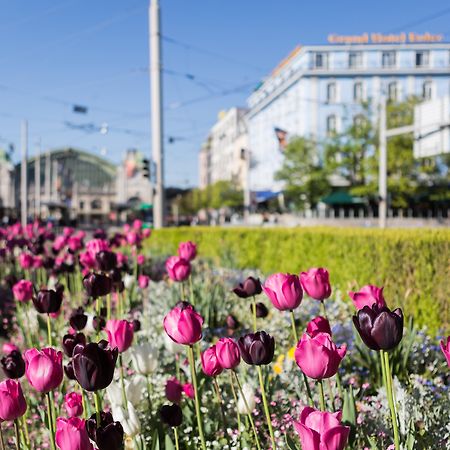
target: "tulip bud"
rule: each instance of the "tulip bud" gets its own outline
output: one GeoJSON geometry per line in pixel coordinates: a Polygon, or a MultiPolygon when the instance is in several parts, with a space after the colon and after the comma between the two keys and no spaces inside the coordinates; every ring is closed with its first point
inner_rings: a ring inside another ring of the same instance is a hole
{"type": "Polygon", "coordinates": [[[182,388],[183,388],[183,392],[188,398],[193,399],[195,398],[195,391],[193,385],[190,383],[185,383],[182,388]]]}
{"type": "Polygon", "coordinates": [[[68,378],[75,381],[76,379],[74,372],[73,366],[73,362],[71,361],[69,361],[64,367],[64,371],[67,377],[68,378]]]}
{"type": "Polygon", "coordinates": [[[179,381],[174,377],[173,377],[169,379],[168,379],[165,386],[165,393],[166,397],[170,402],[175,403],[180,403],[182,396],[183,391],[183,387],[179,381]]]}
{"type": "Polygon", "coordinates": [[[259,331],[255,333],[251,333],[241,337],[238,341],[238,344],[242,359],[249,365],[266,365],[272,362],[274,354],[275,342],[273,337],[263,331],[259,331]]]}
{"type": "Polygon", "coordinates": [[[299,279],[296,275],[278,273],[270,276],[266,281],[263,287],[263,290],[271,301],[275,308],[282,311],[287,310],[292,310],[298,307],[301,302],[303,294],[299,279]]]}
{"type": "Polygon", "coordinates": [[[168,274],[170,278],[174,281],[180,282],[185,280],[189,277],[191,270],[190,262],[186,260],[177,256],[172,256],[167,259],[166,264],[166,269],[168,274]]]}
{"type": "Polygon", "coordinates": [[[362,340],[370,349],[378,351],[381,350],[390,350],[396,347],[401,341],[403,334],[403,315],[402,310],[398,308],[392,311],[386,306],[380,307],[376,304],[373,304],[372,307],[365,306],[357,312],[353,319],[354,324],[362,340]]]}
{"type": "Polygon", "coordinates": [[[346,353],[346,346],[344,345],[338,348],[334,343],[328,333],[318,332],[313,338],[308,333],[303,334],[302,338],[298,343],[295,352],[295,357],[297,364],[307,377],[319,380],[332,377],[337,373],[339,365],[346,353]]]}
{"type": "Polygon", "coordinates": [[[182,411],[179,405],[175,404],[171,405],[163,405],[160,410],[160,416],[162,421],[171,427],[177,427],[181,425],[183,416],[182,415],[182,411]]]}
{"type": "Polygon", "coordinates": [[[196,244],[190,241],[186,241],[188,242],[182,242],[179,244],[178,251],[178,255],[185,260],[190,262],[190,261],[194,260],[197,254],[197,249],[196,244]]]}
{"type": "Polygon", "coordinates": [[[313,319],[307,324],[307,332],[311,337],[315,337],[318,333],[326,333],[332,336],[332,333],[330,325],[328,320],[322,316],[318,316],[313,319]]]}
{"type": "Polygon", "coordinates": [[[14,380],[8,379],[0,383],[0,421],[12,421],[17,419],[25,414],[27,407],[26,401],[24,397],[20,382],[14,380]]]}
{"type": "Polygon", "coordinates": [[[60,385],[63,379],[63,371],[62,364],[63,354],[52,348],[44,348],[40,351],[35,348],[25,351],[26,371],[26,376],[31,386],[39,392],[46,393],[54,389],[60,385]]]}
{"type": "Polygon", "coordinates": [[[141,289],[146,289],[149,285],[150,278],[146,275],[139,275],[138,280],[138,284],[141,289]]]}
{"type": "Polygon", "coordinates": [[[15,299],[21,302],[27,302],[32,299],[33,295],[33,285],[31,281],[27,280],[21,280],[15,284],[12,289],[15,299]]]}
{"type": "Polygon", "coordinates": [[[38,293],[37,296],[32,298],[35,308],[39,313],[46,314],[57,313],[60,309],[63,298],[62,294],[57,292],[54,290],[41,289],[38,293]]]}
{"type": "Polygon", "coordinates": [[[140,331],[141,329],[141,322],[137,319],[133,319],[131,323],[132,323],[133,329],[133,330],[135,333],[140,331]]]}
{"type": "Polygon", "coordinates": [[[362,309],[365,306],[372,307],[373,304],[377,304],[379,308],[386,306],[385,300],[383,294],[383,287],[379,288],[373,285],[366,285],[357,292],[352,292],[352,291],[348,293],[353,302],[355,306],[358,310],[362,309]]]}
{"type": "Polygon", "coordinates": [[[84,420],[77,417],[64,418],[60,417],[56,419],[56,429],[55,440],[57,445],[60,450],[93,450],[93,446],[90,442],[88,434],[86,430],[86,425],[84,420]]]}
{"type": "Polygon", "coordinates": [[[342,412],[331,413],[319,411],[307,406],[302,411],[299,422],[294,422],[295,428],[300,437],[303,449],[316,449],[343,450],[346,445],[351,427],[341,425],[342,412]]]}
{"type": "Polygon", "coordinates": [[[98,450],[123,450],[123,445],[124,431],[122,426],[119,421],[114,422],[112,414],[108,412],[101,411],[100,416],[100,423],[97,423],[96,414],[93,414],[86,422],[86,428],[89,438],[96,443],[98,450]]]}
{"type": "MultiPolygon", "coordinates": [[[[259,318],[264,318],[268,316],[269,312],[267,308],[264,303],[260,302],[259,302],[255,304],[256,308],[256,317],[259,318]]],[[[252,311],[252,307],[250,307],[251,313],[252,311]]]]}
{"type": "Polygon", "coordinates": [[[87,323],[88,316],[84,313],[84,309],[81,307],[79,307],[72,313],[69,320],[70,326],[74,329],[78,331],[80,331],[84,329],[87,323]]]}
{"type": "Polygon", "coordinates": [[[73,354],[74,349],[76,345],[82,345],[82,346],[86,345],[86,338],[84,334],[82,333],[78,333],[74,335],[72,334],[68,334],[64,335],[62,342],[62,346],[65,353],[69,358],[71,358],[73,354]]]}
{"type": "Polygon", "coordinates": [[[250,276],[242,283],[241,283],[234,288],[233,291],[238,297],[243,298],[248,298],[259,294],[262,292],[262,288],[260,280],[250,276]]]}
{"type": "Polygon", "coordinates": [[[7,377],[12,379],[16,379],[20,378],[24,375],[25,371],[25,362],[20,352],[16,350],[14,350],[7,355],[1,358],[1,364],[4,372],[7,377]]]}
{"type": "Polygon", "coordinates": [[[240,352],[238,346],[233,339],[229,338],[221,338],[216,344],[216,353],[217,359],[220,365],[225,369],[234,369],[239,365],[240,361],[240,352]]]}
{"type": "Polygon", "coordinates": [[[240,325],[238,319],[237,321],[236,317],[230,314],[230,315],[227,316],[226,321],[226,326],[231,330],[236,330],[239,326],[240,325]]]}
{"type": "Polygon", "coordinates": [[[117,265],[117,257],[115,253],[110,251],[103,250],[96,254],[96,258],[97,264],[100,270],[104,272],[108,272],[114,269],[117,265]]]}
{"type": "Polygon", "coordinates": [[[115,367],[118,355],[118,348],[111,349],[106,341],[103,340],[98,343],[89,343],[81,350],[77,354],[77,349],[75,349],[73,360],[73,367],[75,376],[79,384],[87,391],[95,391],[105,389],[112,381],[115,367]]]}
{"type": "Polygon", "coordinates": [[[191,345],[199,341],[202,336],[203,317],[195,311],[191,304],[174,307],[165,317],[163,323],[165,331],[170,338],[178,344],[191,345]]]}
{"type": "Polygon", "coordinates": [[[65,408],[69,417],[74,417],[81,416],[83,413],[82,395],[76,392],[71,392],[65,395],[64,400],[65,408]]]}
{"type": "Polygon", "coordinates": [[[323,268],[312,268],[305,272],[300,273],[300,279],[302,287],[309,297],[321,301],[325,299],[330,297],[331,293],[331,288],[329,280],[329,274],[327,270],[323,268]]]}
{"type": "Polygon", "coordinates": [[[122,353],[128,349],[131,345],[134,337],[133,324],[125,320],[111,319],[107,321],[105,329],[108,335],[108,340],[112,348],[117,347],[120,353],[122,353]]]}
{"type": "Polygon", "coordinates": [[[105,296],[112,292],[112,281],[107,275],[92,273],[90,273],[83,278],[83,285],[87,293],[91,297],[96,298],[105,296]]]}
{"type": "Polygon", "coordinates": [[[208,376],[214,377],[218,375],[223,371],[223,367],[220,364],[216,354],[216,345],[212,345],[211,347],[204,351],[201,355],[201,361],[203,372],[208,376]]]}
{"type": "Polygon", "coordinates": [[[440,346],[442,351],[446,359],[447,363],[450,369],[450,337],[449,335],[446,339],[446,341],[442,340],[441,339],[440,346]]]}

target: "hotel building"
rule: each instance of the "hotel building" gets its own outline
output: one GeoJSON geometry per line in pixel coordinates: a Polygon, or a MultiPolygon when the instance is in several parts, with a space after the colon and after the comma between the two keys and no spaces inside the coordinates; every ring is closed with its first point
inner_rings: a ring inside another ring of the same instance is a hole
{"type": "Polygon", "coordinates": [[[308,46],[297,47],[255,90],[248,99],[247,127],[249,148],[252,160],[250,175],[250,187],[252,191],[282,191],[282,184],[274,180],[274,174],[281,167],[283,156],[275,129],[285,131],[288,137],[297,136],[311,137],[322,143],[330,133],[345,130],[362,112],[361,101],[370,100],[372,105],[377,105],[383,96],[393,101],[401,101],[411,96],[417,96],[427,100],[450,95],[450,44],[438,42],[442,39],[432,35],[403,34],[397,35],[366,34],[356,37],[329,36],[330,45],[308,46]]]}

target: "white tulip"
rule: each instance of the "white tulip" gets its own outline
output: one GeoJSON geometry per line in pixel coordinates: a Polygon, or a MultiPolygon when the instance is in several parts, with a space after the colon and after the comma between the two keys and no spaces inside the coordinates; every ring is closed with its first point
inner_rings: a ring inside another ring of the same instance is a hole
{"type": "Polygon", "coordinates": [[[131,402],[128,402],[126,409],[121,407],[117,405],[112,405],[112,414],[115,421],[119,421],[123,427],[124,431],[127,436],[133,437],[140,433],[141,425],[135,409],[131,402]]]}
{"type": "Polygon", "coordinates": [[[130,289],[133,285],[135,281],[134,277],[133,276],[129,274],[125,274],[122,279],[125,287],[126,289],[130,289]]]}
{"type": "Polygon", "coordinates": [[[92,334],[96,332],[95,327],[94,329],[93,323],[94,315],[85,313],[87,316],[87,320],[86,325],[83,331],[84,331],[85,334],[92,334]]]}
{"type": "MultiPolygon", "coordinates": [[[[134,374],[131,379],[125,379],[124,382],[126,397],[128,402],[136,406],[140,403],[143,397],[143,392],[145,388],[146,384],[146,379],[142,375],[134,374]]],[[[111,405],[120,406],[124,406],[121,380],[115,380],[106,388],[106,392],[111,405]]]]}
{"type": "Polygon", "coordinates": [[[119,382],[115,381],[114,381],[106,388],[106,392],[111,405],[119,405],[119,406],[123,404],[122,388],[121,387],[120,380],[119,382]]]}
{"type": "Polygon", "coordinates": [[[185,346],[175,343],[165,332],[163,333],[164,337],[164,344],[167,350],[172,353],[175,354],[184,353],[185,351],[185,346]]]}
{"type": "Polygon", "coordinates": [[[256,404],[255,400],[254,389],[250,384],[246,383],[242,386],[242,392],[243,390],[244,398],[240,393],[238,400],[237,407],[239,414],[250,414],[254,409],[256,404]],[[244,396],[248,406],[249,410],[247,410],[245,402],[244,396]]]}
{"type": "Polygon", "coordinates": [[[135,370],[139,373],[144,375],[148,375],[155,371],[157,367],[158,363],[157,356],[157,350],[152,344],[148,343],[143,343],[145,344],[134,346],[131,350],[131,357],[135,370]]]}

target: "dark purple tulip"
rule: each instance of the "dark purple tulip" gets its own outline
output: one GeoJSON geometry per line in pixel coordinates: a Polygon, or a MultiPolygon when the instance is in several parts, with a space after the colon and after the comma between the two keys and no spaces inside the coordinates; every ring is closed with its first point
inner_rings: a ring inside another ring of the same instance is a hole
{"type": "Polygon", "coordinates": [[[87,323],[87,319],[88,319],[87,315],[84,312],[84,310],[81,306],[74,311],[72,313],[69,320],[71,327],[78,331],[80,331],[84,329],[87,323]]]}
{"type": "Polygon", "coordinates": [[[45,314],[55,313],[59,312],[63,298],[63,294],[54,290],[41,289],[37,294],[32,300],[36,310],[40,313],[45,314]]]}
{"type": "Polygon", "coordinates": [[[182,411],[179,405],[175,404],[170,405],[163,405],[160,409],[160,416],[162,421],[171,427],[176,427],[181,425],[183,417],[182,415],[182,411]]]}
{"type": "Polygon", "coordinates": [[[1,358],[1,364],[4,372],[7,377],[12,379],[16,379],[20,378],[24,375],[25,371],[25,362],[20,352],[16,350],[14,350],[7,355],[1,358]]]}
{"type": "Polygon", "coordinates": [[[96,254],[96,259],[99,269],[104,272],[108,272],[114,269],[117,265],[117,257],[115,253],[114,252],[106,251],[101,251],[96,254]]]}
{"type": "Polygon", "coordinates": [[[96,239],[106,240],[107,239],[107,235],[105,231],[102,229],[96,229],[93,234],[93,238],[96,239]]]}
{"type": "Polygon", "coordinates": [[[120,422],[114,422],[111,412],[100,411],[100,424],[98,424],[96,414],[94,414],[87,420],[85,425],[89,438],[96,443],[99,450],[119,450],[123,449],[124,430],[120,422]]]}
{"type": "Polygon", "coordinates": [[[260,332],[252,333],[246,335],[239,338],[238,343],[241,355],[245,362],[250,365],[266,365],[272,362],[274,354],[275,342],[273,337],[261,330],[260,332]]]}
{"type": "Polygon", "coordinates": [[[236,318],[236,317],[230,314],[230,315],[227,316],[226,321],[226,327],[232,330],[236,330],[239,326],[240,325],[239,322],[236,318]]]}
{"type": "Polygon", "coordinates": [[[48,256],[44,258],[43,263],[43,267],[48,270],[49,269],[53,269],[55,265],[55,259],[52,257],[48,256]]]}
{"type": "Polygon", "coordinates": [[[106,325],[106,321],[104,317],[100,316],[94,316],[92,324],[93,324],[94,331],[95,330],[102,330],[106,325]]]}
{"type": "Polygon", "coordinates": [[[76,379],[73,367],[73,363],[74,362],[70,361],[64,366],[64,371],[67,377],[68,378],[75,381],[76,379]]]}
{"type": "Polygon", "coordinates": [[[260,294],[262,291],[260,280],[250,276],[245,281],[234,288],[233,291],[238,297],[243,298],[248,298],[260,294]]]}
{"type": "Polygon", "coordinates": [[[107,341],[103,340],[98,343],[89,343],[81,349],[75,347],[73,359],[73,365],[75,376],[79,384],[87,391],[95,391],[103,389],[109,386],[112,381],[118,354],[118,348],[111,349],[107,341]]]}
{"type": "MultiPolygon", "coordinates": [[[[269,312],[267,308],[264,303],[260,302],[259,302],[255,304],[256,308],[256,317],[261,318],[266,318],[269,312]]],[[[252,305],[250,308],[251,313],[252,311],[252,305]]]]}
{"type": "Polygon", "coordinates": [[[65,353],[69,358],[73,356],[74,349],[76,345],[82,345],[82,346],[86,345],[86,338],[84,334],[82,333],[78,333],[74,335],[72,334],[68,334],[64,335],[62,342],[62,346],[65,353]]]}
{"type": "Polygon", "coordinates": [[[134,319],[132,322],[133,327],[133,331],[136,332],[140,331],[141,329],[141,323],[138,319],[134,319]]]}
{"type": "Polygon", "coordinates": [[[96,298],[104,296],[112,292],[112,281],[107,275],[92,273],[90,273],[83,278],[83,285],[86,291],[90,297],[96,298]]]}
{"type": "Polygon", "coordinates": [[[386,306],[380,307],[375,303],[372,307],[366,306],[359,310],[353,319],[354,324],[362,340],[370,349],[378,351],[381,350],[390,350],[396,347],[401,341],[403,334],[403,322],[404,322],[402,310],[398,308],[392,311],[386,306]]]}

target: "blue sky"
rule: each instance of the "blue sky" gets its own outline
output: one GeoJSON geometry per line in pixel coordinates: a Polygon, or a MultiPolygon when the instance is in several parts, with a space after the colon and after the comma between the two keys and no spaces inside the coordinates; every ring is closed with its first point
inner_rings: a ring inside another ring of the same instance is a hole
{"type": "MultiPolygon", "coordinates": [[[[148,45],[147,0],[0,0],[0,148],[7,148],[10,142],[15,144],[14,160],[19,159],[20,139],[20,118],[28,118],[30,134],[30,154],[34,153],[37,140],[41,137],[43,149],[67,146],[78,147],[106,157],[115,162],[120,161],[126,148],[136,147],[150,155],[149,114],[148,45]],[[96,128],[108,123],[109,133],[89,132],[69,127],[93,124],[96,128]],[[73,114],[72,104],[86,105],[89,109],[88,115],[73,114]]],[[[371,32],[409,31],[443,33],[450,39],[450,5],[447,0],[342,1],[248,0],[161,0],[163,41],[166,174],[167,184],[185,187],[197,184],[198,176],[197,159],[198,149],[220,110],[243,104],[254,86],[298,44],[325,44],[328,33],[351,34],[371,32]],[[169,136],[175,138],[175,142],[168,143],[169,136]]]]}

